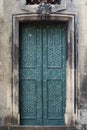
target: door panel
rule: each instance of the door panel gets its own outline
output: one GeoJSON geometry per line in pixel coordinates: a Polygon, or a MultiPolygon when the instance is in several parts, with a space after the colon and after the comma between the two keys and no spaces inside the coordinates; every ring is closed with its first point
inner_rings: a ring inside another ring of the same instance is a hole
{"type": "Polygon", "coordinates": [[[64,125],[65,102],[65,96],[66,80],[65,82],[66,74],[66,44],[66,25],[63,23],[57,23],[53,24],[45,23],[37,24],[39,23],[30,23],[26,24],[24,23],[20,25],[20,62],[19,66],[20,86],[20,108],[21,124],[24,125],[64,125]]]}
{"type": "Polygon", "coordinates": [[[64,123],[64,114],[65,104],[62,102],[65,102],[65,68],[65,40],[65,26],[63,25],[47,25],[43,27],[43,108],[44,108],[43,112],[43,116],[44,124],[47,125],[63,125],[64,123]],[[63,33],[64,31],[64,35],[63,33]]]}
{"type": "Polygon", "coordinates": [[[42,96],[41,79],[42,65],[41,67],[42,61],[42,52],[41,47],[42,49],[41,40],[41,27],[35,25],[31,25],[29,24],[27,25],[21,25],[20,32],[20,66],[20,74],[19,72],[20,78],[20,110],[21,120],[21,124],[26,125],[33,125],[38,124],[38,125],[42,124],[42,96]]]}

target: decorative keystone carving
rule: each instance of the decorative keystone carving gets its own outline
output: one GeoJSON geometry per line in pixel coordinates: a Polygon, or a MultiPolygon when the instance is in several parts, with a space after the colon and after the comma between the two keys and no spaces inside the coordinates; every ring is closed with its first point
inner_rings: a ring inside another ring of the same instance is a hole
{"type": "Polygon", "coordinates": [[[41,14],[42,16],[46,16],[51,14],[52,10],[52,8],[51,4],[47,4],[46,2],[42,2],[38,7],[37,13],[41,14]]]}

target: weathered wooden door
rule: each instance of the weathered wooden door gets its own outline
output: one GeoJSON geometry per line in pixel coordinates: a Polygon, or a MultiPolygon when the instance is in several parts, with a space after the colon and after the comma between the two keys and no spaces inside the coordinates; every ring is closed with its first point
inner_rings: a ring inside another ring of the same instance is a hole
{"type": "Polygon", "coordinates": [[[35,23],[31,22],[33,23],[24,23],[20,24],[20,54],[19,61],[19,86],[20,93],[19,91],[20,97],[19,95],[20,103],[20,120],[22,125],[64,125],[65,102],[66,80],[66,25],[63,23],[35,23]]]}

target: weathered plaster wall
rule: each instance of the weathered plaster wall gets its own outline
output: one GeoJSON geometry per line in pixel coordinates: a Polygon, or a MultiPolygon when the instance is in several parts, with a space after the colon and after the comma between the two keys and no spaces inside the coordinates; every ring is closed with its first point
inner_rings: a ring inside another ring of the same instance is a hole
{"type": "MultiPolygon", "coordinates": [[[[11,122],[12,110],[12,14],[15,14],[26,13],[26,11],[21,10],[21,5],[20,0],[0,0],[0,125],[7,124],[5,123],[9,124],[11,122]]],[[[77,76],[77,85],[76,83],[77,91],[77,98],[75,99],[78,99],[77,106],[77,115],[76,122],[81,125],[87,125],[87,0],[80,0],[82,1],[76,0],[67,0],[67,10],[63,13],[71,13],[69,14],[75,13],[76,15],[75,23],[76,27],[76,38],[78,45],[76,49],[77,49],[78,53],[77,64],[76,71],[78,71],[77,76]]]]}
{"type": "Polygon", "coordinates": [[[78,62],[78,68],[80,84],[79,83],[80,93],[80,105],[79,103],[80,111],[80,123],[84,125],[85,124],[87,124],[87,1],[84,1],[82,4],[82,6],[78,7],[79,9],[78,26],[78,59],[79,57],[78,62]]]}
{"type": "Polygon", "coordinates": [[[3,48],[4,50],[3,43],[3,36],[4,32],[3,25],[4,27],[4,22],[3,18],[4,10],[3,0],[1,0],[0,5],[0,124],[3,124],[3,119],[5,115],[6,105],[6,96],[5,96],[6,94],[6,90],[4,80],[5,82],[4,73],[3,58],[3,56],[2,49],[4,52],[3,48]]]}

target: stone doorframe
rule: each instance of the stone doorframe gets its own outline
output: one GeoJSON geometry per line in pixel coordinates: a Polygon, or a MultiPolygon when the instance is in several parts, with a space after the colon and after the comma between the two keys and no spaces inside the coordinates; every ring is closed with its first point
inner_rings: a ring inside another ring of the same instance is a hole
{"type": "MultiPolygon", "coordinates": [[[[50,14],[49,19],[47,20],[54,21],[63,21],[68,23],[67,36],[67,46],[66,50],[67,55],[66,60],[66,100],[65,117],[65,125],[69,125],[73,124],[73,126],[76,119],[77,115],[75,112],[75,81],[74,83],[75,77],[75,72],[74,61],[75,63],[74,54],[75,56],[74,49],[75,49],[74,46],[74,30],[75,32],[74,25],[75,17],[74,15],[70,15],[64,14],[58,13],[60,14],[50,14]]],[[[12,50],[13,54],[12,62],[13,66],[13,74],[12,91],[13,98],[12,103],[12,113],[13,121],[16,121],[12,123],[15,125],[20,125],[20,121],[19,104],[19,24],[20,22],[33,21],[40,21],[41,19],[39,15],[37,14],[24,14],[22,15],[13,15],[13,52],[12,50]]]]}

